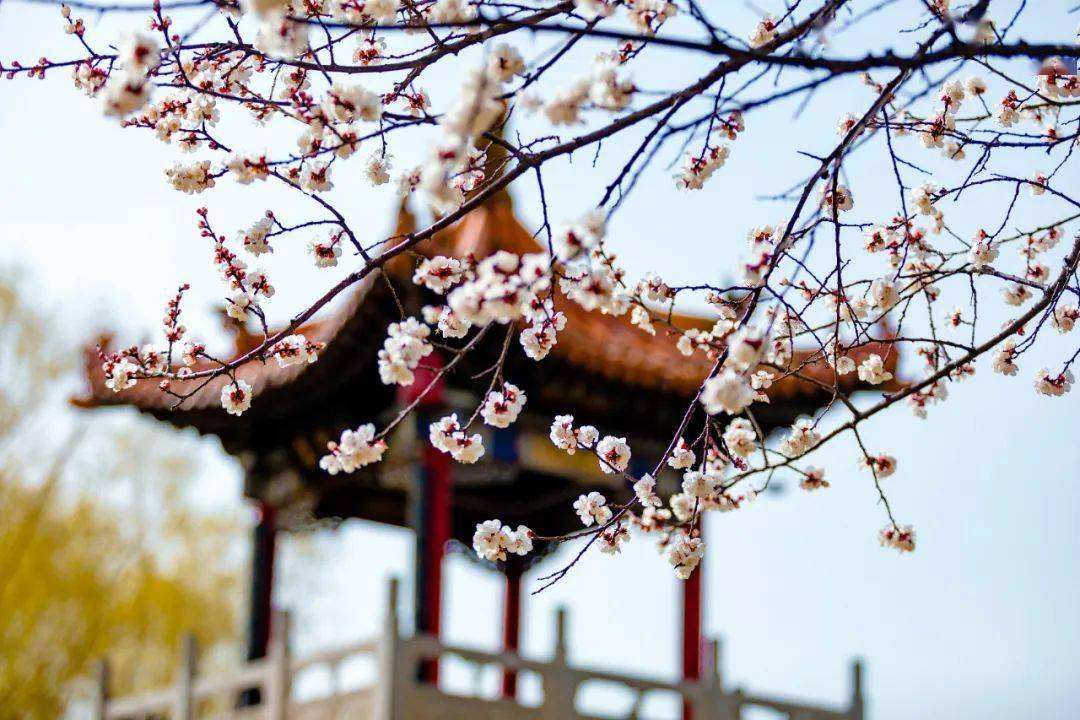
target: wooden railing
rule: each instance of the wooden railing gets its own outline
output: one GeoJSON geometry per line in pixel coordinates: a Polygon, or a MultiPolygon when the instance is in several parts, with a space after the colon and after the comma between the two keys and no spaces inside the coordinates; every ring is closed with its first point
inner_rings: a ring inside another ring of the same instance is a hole
{"type": "Polygon", "coordinates": [[[115,700],[108,696],[108,665],[99,664],[93,720],[192,720],[213,715],[224,720],[385,720],[449,720],[485,718],[489,720],[570,720],[589,717],[577,711],[577,699],[584,684],[596,681],[620,685],[635,696],[627,720],[638,718],[645,697],[655,693],[677,696],[693,708],[693,720],[739,720],[745,707],[769,708],[792,720],[863,720],[860,662],[852,664],[852,694],[846,707],[819,707],[725,688],[720,672],[719,645],[712,642],[713,672],[697,682],[669,682],[617,673],[570,667],[567,661],[566,611],[557,611],[555,654],[550,661],[531,660],[513,652],[486,652],[447,644],[432,636],[402,637],[397,624],[397,582],[391,580],[384,631],[379,640],[325,651],[294,661],[288,641],[289,615],[276,613],[268,656],[222,676],[198,676],[195,641],[189,635],[181,645],[180,669],[173,687],[115,700]],[[539,705],[527,706],[506,698],[452,695],[419,680],[421,662],[453,656],[479,668],[490,666],[535,674],[542,680],[543,698],[539,705]],[[343,664],[364,656],[374,659],[377,673],[372,687],[345,690],[335,681],[326,695],[298,702],[290,692],[296,675],[322,666],[336,679],[343,664]],[[260,704],[248,707],[237,707],[239,694],[258,689],[260,704]]]}

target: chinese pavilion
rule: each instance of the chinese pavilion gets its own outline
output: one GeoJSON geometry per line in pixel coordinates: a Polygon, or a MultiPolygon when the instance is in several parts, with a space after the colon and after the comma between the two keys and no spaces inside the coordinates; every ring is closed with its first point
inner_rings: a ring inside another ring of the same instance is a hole
{"type": "MultiPolygon", "coordinates": [[[[551,535],[575,529],[572,500],[585,491],[625,492],[616,476],[601,474],[594,457],[560,453],[547,438],[553,414],[567,412],[607,434],[625,435],[634,449],[634,472],[647,471],[641,460],[661,457],[668,439],[662,435],[677,425],[712,365],[701,353],[683,358],[670,334],[650,335],[620,318],[588,311],[569,301],[559,304],[568,321],[549,357],[539,363],[511,350],[503,374],[527,393],[528,401],[519,421],[507,429],[482,428],[487,453],[476,465],[459,465],[427,443],[427,423],[455,410],[467,417],[481,399],[472,376],[494,365],[503,341],[490,334],[420,401],[414,420],[400,424],[384,461],[350,474],[328,475],[317,466],[329,440],[364,422],[386,423],[417,398],[380,383],[375,362],[389,324],[438,300],[410,279],[419,256],[444,255],[482,258],[500,249],[523,254],[541,251],[540,245],[515,217],[510,196],[504,192],[492,196],[453,226],[358,284],[341,308],[301,327],[297,332],[326,345],[317,363],[279,368],[276,363],[247,363],[235,374],[252,385],[255,402],[240,418],[227,414],[219,405],[222,376],[207,384],[179,407],[153,383],[142,383],[116,394],[107,388],[95,353],[88,354],[88,393],[74,401],[81,407],[132,406],[156,419],[218,437],[225,451],[238,459],[246,472],[244,495],[260,509],[254,536],[247,638],[249,659],[263,657],[267,648],[276,533],[303,528],[313,520],[358,518],[412,528],[416,537],[415,631],[439,634],[442,559],[451,540],[470,545],[476,523],[495,517],[551,535]]],[[[819,360],[806,363],[800,374],[777,381],[767,391],[770,402],[754,406],[763,431],[783,427],[829,402],[833,370],[819,360]]],[[[701,675],[701,570],[683,585],[683,677],[693,680],[701,675]]],[[[497,568],[506,578],[503,629],[505,648],[517,649],[523,560],[513,556],[497,568]]],[[[677,314],[672,323],[682,328],[711,329],[712,319],[677,314]]],[[[260,339],[241,330],[235,340],[235,357],[257,345],[260,339]]],[[[896,356],[886,348],[868,344],[852,356],[879,352],[895,370],[896,356]]],[[[413,231],[414,219],[403,203],[397,233],[413,231]]],[[[659,479],[662,492],[674,492],[679,480],[670,471],[659,479]]],[[[508,670],[502,682],[505,696],[515,694],[515,675],[508,670]]],[[[851,373],[840,380],[844,392],[862,389],[851,373]]],[[[428,357],[426,373],[436,373],[438,354],[428,357]]],[[[419,373],[415,387],[425,388],[431,377],[419,373]]]]}

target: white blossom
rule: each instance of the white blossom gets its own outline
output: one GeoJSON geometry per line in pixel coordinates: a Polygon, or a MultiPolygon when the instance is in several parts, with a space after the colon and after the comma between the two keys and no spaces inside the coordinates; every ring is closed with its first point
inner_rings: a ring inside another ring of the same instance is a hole
{"type": "Polygon", "coordinates": [[[220,396],[222,407],[230,414],[239,416],[250,407],[252,398],[251,387],[247,382],[238,379],[222,388],[220,396]]]}
{"type": "Polygon", "coordinates": [[[821,440],[822,436],[816,429],[813,419],[808,417],[801,417],[796,420],[787,436],[779,447],[781,453],[789,457],[799,457],[815,447],[821,440]]]}
{"type": "Polygon", "coordinates": [[[106,387],[114,392],[119,392],[135,385],[137,381],[136,375],[140,370],[139,365],[125,357],[116,362],[108,362],[104,363],[105,383],[106,387]]]}
{"type": "Polygon", "coordinates": [[[754,327],[744,326],[735,332],[728,341],[728,362],[737,369],[744,370],[756,365],[760,358],[765,344],[762,332],[754,327]]]}
{"type": "Polygon", "coordinates": [[[816,467],[807,467],[803,472],[803,476],[800,482],[800,488],[809,491],[825,488],[831,486],[825,478],[824,470],[816,467]]]}
{"type": "Polygon", "coordinates": [[[431,8],[431,16],[434,21],[438,23],[463,23],[475,19],[476,15],[476,11],[474,7],[465,0],[438,0],[431,8]]]}
{"type": "Polygon", "coordinates": [[[516,421],[527,399],[525,393],[516,386],[505,382],[501,391],[492,391],[487,395],[481,408],[481,416],[486,424],[499,428],[506,428],[516,421]]]}
{"type": "Polygon", "coordinates": [[[451,414],[430,425],[429,430],[429,440],[433,447],[452,456],[455,460],[464,464],[472,464],[478,461],[485,453],[482,438],[479,434],[468,435],[460,426],[456,414],[451,414]]]}
{"type": "Polygon", "coordinates": [[[888,381],[893,378],[893,374],[886,369],[883,359],[877,353],[872,353],[866,357],[858,367],[858,375],[859,379],[873,385],[877,385],[888,381]]]}
{"type": "Polygon", "coordinates": [[[166,176],[174,188],[187,194],[196,194],[215,186],[215,180],[210,171],[210,161],[200,161],[187,166],[177,163],[165,171],[166,176]]]}
{"type": "Polygon", "coordinates": [[[915,548],[915,530],[909,525],[902,528],[891,523],[883,528],[879,533],[879,542],[884,547],[889,547],[895,549],[899,552],[913,552],[915,548]]]}
{"type": "Polygon", "coordinates": [[[341,244],[336,236],[328,242],[324,242],[316,239],[309,242],[307,247],[308,253],[314,258],[315,266],[321,268],[336,267],[342,254],[341,244]]]}
{"type": "Polygon", "coordinates": [[[1018,283],[1012,283],[1002,289],[1002,296],[1006,304],[1012,306],[1019,306],[1027,302],[1032,296],[1031,290],[1025,285],[1018,283]]]}
{"type": "Polygon", "coordinates": [[[980,231],[976,237],[969,251],[968,257],[973,269],[981,269],[987,267],[997,259],[999,252],[990,239],[984,232],[980,231]]]}
{"type": "Polygon", "coordinates": [[[554,419],[550,431],[549,436],[555,446],[565,451],[569,454],[574,454],[579,447],[592,447],[597,441],[599,434],[595,427],[586,425],[576,429],[573,426],[573,415],[559,415],[554,419]]]}
{"type": "Polygon", "coordinates": [[[516,530],[511,530],[510,526],[503,526],[500,520],[495,519],[477,523],[473,538],[473,549],[481,559],[491,562],[505,561],[508,553],[524,556],[533,550],[533,532],[527,527],[520,524],[516,530]]]}
{"type": "Polygon", "coordinates": [[[346,429],[342,433],[338,442],[329,442],[327,448],[331,452],[321,458],[319,464],[322,469],[332,475],[342,472],[347,474],[367,465],[380,461],[387,448],[386,442],[382,439],[376,439],[374,424],[367,423],[353,430],[346,429]]]}
{"type": "Polygon", "coordinates": [[[233,153],[226,163],[226,167],[238,183],[245,185],[249,184],[256,180],[265,180],[269,175],[269,168],[266,163],[266,158],[262,155],[245,155],[238,153],[233,153]]]}
{"type": "Polygon", "coordinates": [[[598,457],[601,470],[609,474],[625,471],[629,463],[631,451],[624,438],[618,438],[611,436],[606,436],[596,445],[596,453],[598,457]]]}
{"type": "Polygon", "coordinates": [[[897,464],[896,459],[890,455],[884,454],[865,456],[859,459],[861,466],[870,469],[877,479],[884,479],[894,474],[897,464]]]}
{"type": "Polygon", "coordinates": [[[457,283],[462,277],[465,269],[461,261],[456,259],[442,256],[424,259],[413,274],[413,282],[418,285],[422,285],[433,291],[441,294],[457,283]]]}
{"type": "Polygon", "coordinates": [[[967,94],[973,97],[977,97],[983,95],[987,90],[987,86],[985,82],[981,77],[975,76],[971,76],[964,81],[964,88],[967,94]]]}
{"type": "Polygon", "coordinates": [[[843,212],[851,210],[854,206],[854,200],[851,192],[844,184],[837,184],[834,189],[832,183],[830,182],[822,186],[820,193],[821,195],[821,205],[826,211],[831,212],[834,207],[837,212],[843,212]]]}
{"type": "Polygon", "coordinates": [[[931,215],[933,212],[933,204],[938,188],[933,184],[928,182],[920,185],[912,189],[910,198],[913,204],[920,214],[925,215],[931,215]]]}
{"type": "Polygon", "coordinates": [[[684,534],[678,533],[668,547],[668,559],[674,569],[676,577],[683,580],[688,579],[700,563],[704,553],[705,543],[699,538],[691,538],[684,534]]]}
{"type": "Polygon", "coordinates": [[[311,192],[323,192],[331,190],[333,185],[329,178],[329,167],[327,163],[319,161],[313,161],[305,164],[300,177],[300,184],[302,188],[311,192]]]}
{"type": "Polygon", "coordinates": [[[757,438],[754,428],[750,421],[744,418],[736,418],[728,425],[723,434],[724,443],[730,452],[740,457],[747,457],[755,450],[757,438]]]}
{"type": "Polygon", "coordinates": [[[125,72],[134,77],[144,76],[157,67],[160,61],[160,44],[156,37],[140,33],[130,35],[120,49],[119,60],[122,64],[125,72]]]}
{"type": "Polygon", "coordinates": [[[743,376],[733,370],[727,369],[705,381],[701,393],[700,400],[709,414],[714,415],[723,412],[733,415],[741,412],[753,402],[755,394],[743,376]]]}
{"type": "Polygon", "coordinates": [[[1054,327],[1062,334],[1064,334],[1072,331],[1076,323],[1077,319],[1080,319],[1080,308],[1076,304],[1062,305],[1057,306],[1054,311],[1051,320],[1054,327]]]}
{"type": "Polygon", "coordinates": [[[269,354],[275,358],[281,368],[297,364],[310,364],[317,361],[320,344],[309,341],[300,333],[287,336],[270,347],[269,354]]]}
{"type": "Polygon", "coordinates": [[[630,534],[628,529],[620,523],[614,527],[607,529],[599,534],[597,540],[597,546],[600,552],[604,554],[612,555],[620,553],[622,545],[629,542],[630,538],[630,534]]]}
{"type": "Polygon", "coordinates": [[[258,306],[254,293],[238,289],[227,299],[226,308],[227,315],[241,323],[247,322],[250,313],[259,307],[258,306]]]}
{"type": "Polygon", "coordinates": [[[449,306],[423,306],[422,311],[426,323],[436,326],[439,333],[445,337],[455,339],[465,337],[472,325],[455,315],[449,306]]]}
{"type": "Polygon", "coordinates": [[[390,176],[389,171],[392,167],[390,156],[380,152],[374,152],[368,158],[365,165],[365,175],[368,181],[374,186],[384,185],[390,181],[390,176]]]}
{"type": "Polygon", "coordinates": [[[612,517],[612,511],[607,505],[605,496],[596,491],[580,495],[573,505],[575,511],[584,525],[588,528],[594,524],[604,526],[612,517]]]}
{"type": "Polygon", "coordinates": [[[718,490],[719,478],[710,474],[692,470],[689,470],[684,473],[682,483],[682,493],[688,497],[700,500],[707,500],[718,490]]]}
{"type": "Polygon", "coordinates": [[[378,364],[381,381],[386,385],[394,384],[405,386],[411,385],[415,378],[413,371],[419,364],[422,358],[431,354],[434,348],[428,341],[431,329],[411,317],[403,321],[389,324],[386,340],[378,354],[378,364]]]}
{"type": "Polygon", "coordinates": [[[601,210],[594,208],[581,217],[577,222],[560,225],[553,234],[552,241],[556,257],[563,262],[570,262],[588,255],[603,240],[605,229],[605,217],[601,210]]]}
{"type": "Polygon", "coordinates": [[[1043,195],[1046,191],[1046,187],[1049,181],[1048,177],[1043,172],[1036,172],[1032,177],[1029,184],[1029,188],[1032,196],[1038,196],[1043,195]]]}
{"type": "Polygon", "coordinates": [[[696,457],[693,451],[681,436],[667,461],[669,466],[675,469],[684,469],[692,467],[695,463],[696,457]]]}
{"type": "Polygon", "coordinates": [[[522,74],[526,68],[523,57],[517,49],[505,43],[500,43],[493,48],[488,57],[488,70],[489,74],[501,81],[505,82],[510,80],[516,75],[522,74]]]}
{"type": "Polygon", "coordinates": [[[1046,368],[1042,368],[1035,374],[1035,386],[1038,392],[1043,395],[1059,397],[1069,392],[1074,381],[1074,377],[1071,370],[1067,370],[1057,375],[1051,375],[1046,368]]]}
{"type": "Polygon", "coordinates": [[[776,18],[771,15],[766,15],[759,21],[749,39],[750,46],[755,49],[759,48],[773,41],[777,36],[777,23],[776,18]]]}
{"type": "Polygon", "coordinates": [[[240,231],[237,236],[245,249],[254,256],[258,256],[263,254],[272,253],[274,249],[268,244],[267,237],[272,229],[272,217],[263,216],[245,231],[240,231]]]}
{"type": "Polygon", "coordinates": [[[587,20],[592,20],[599,17],[606,17],[611,15],[614,11],[615,7],[615,3],[604,0],[574,0],[574,5],[575,9],[581,16],[587,20]]]}
{"type": "Polygon", "coordinates": [[[1011,339],[1006,339],[995,353],[993,359],[993,370],[998,373],[1009,376],[1013,376],[1017,374],[1018,368],[1014,361],[1016,349],[1015,348],[1015,342],[1011,339]]]}
{"type": "Polygon", "coordinates": [[[900,300],[900,294],[898,286],[889,277],[875,279],[872,283],[870,292],[872,305],[882,313],[887,312],[897,305],[900,300]]]}
{"type": "Polygon", "coordinates": [[[679,189],[696,190],[702,189],[705,183],[715,171],[724,165],[730,154],[729,146],[722,144],[708,149],[702,154],[698,155],[690,154],[685,157],[683,168],[675,175],[676,185],[679,189]]]}
{"type": "Polygon", "coordinates": [[[636,497],[641,504],[643,508],[654,507],[660,507],[663,503],[655,492],[656,484],[656,480],[649,474],[645,474],[633,484],[633,488],[636,497]]]}
{"type": "Polygon", "coordinates": [[[293,59],[304,53],[308,48],[308,31],[306,23],[293,21],[287,15],[284,8],[264,14],[254,42],[255,47],[273,58],[288,59],[293,59]]]}

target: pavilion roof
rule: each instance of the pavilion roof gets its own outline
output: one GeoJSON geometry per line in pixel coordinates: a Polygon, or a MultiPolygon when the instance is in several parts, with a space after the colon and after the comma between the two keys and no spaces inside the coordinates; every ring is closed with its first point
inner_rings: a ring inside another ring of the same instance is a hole
{"type": "MultiPolygon", "coordinates": [[[[586,372],[627,387],[686,395],[695,392],[713,364],[700,352],[686,358],[677,350],[674,336],[661,328],[652,336],[620,318],[585,309],[573,302],[561,302],[558,307],[568,319],[550,356],[586,372]]],[[[501,195],[471,212],[457,224],[416,248],[418,254],[482,258],[501,249],[518,254],[540,252],[543,248],[516,218],[508,195],[501,195]]],[[[117,394],[108,389],[95,352],[87,352],[87,393],[73,401],[81,407],[128,405],[157,414],[166,410],[172,414],[219,409],[221,388],[229,381],[223,375],[199,387],[196,381],[173,381],[174,391],[183,394],[193,388],[199,388],[178,407],[174,398],[160,391],[155,383],[140,383],[117,394]]],[[[374,273],[358,283],[341,308],[296,330],[311,340],[334,345],[342,332],[354,326],[373,288],[383,280],[374,273]]],[[[261,394],[295,385],[302,375],[315,373],[323,360],[313,365],[295,365],[283,368],[272,362],[250,362],[238,368],[236,375],[251,385],[257,408],[261,394]]],[[[773,404],[820,394],[821,387],[792,375],[777,382],[767,393],[773,404]]],[[[800,373],[821,383],[832,385],[834,371],[820,359],[805,364],[800,373]]],[[[671,323],[682,329],[710,329],[714,321],[701,315],[675,314],[671,323]]],[[[414,262],[405,254],[386,266],[388,274],[407,284],[414,262]]],[[[239,357],[255,346],[261,339],[243,330],[237,335],[232,358],[239,357]]],[[[887,358],[894,370],[897,356],[886,347],[870,344],[852,353],[856,361],[874,351],[887,358]]],[[[848,393],[859,388],[858,379],[850,375],[841,378],[840,388],[848,393]]],[[[399,220],[399,231],[407,231],[412,218],[404,212],[399,220]]],[[[794,364],[804,364],[811,353],[796,353],[794,364]]],[[[194,369],[212,368],[206,360],[194,369]]]]}

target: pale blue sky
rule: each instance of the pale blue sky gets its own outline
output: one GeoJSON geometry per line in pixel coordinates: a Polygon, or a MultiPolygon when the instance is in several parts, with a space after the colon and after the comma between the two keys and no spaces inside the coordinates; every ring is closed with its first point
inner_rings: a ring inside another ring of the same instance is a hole
{"type": "MultiPolygon", "coordinates": [[[[976,377],[951,389],[951,399],[920,422],[903,406],[867,425],[866,442],[899,458],[899,471],[885,485],[899,520],[916,525],[920,549],[906,557],[878,548],[875,535],[885,521],[868,477],[855,469],[856,450],[846,438],[820,451],[813,462],[829,469],[832,488],[812,495],[793,490],[764,498],[744,511],[708,518],[706,632],[725,637],[727,677],[754,689],[837,703],[846,700],[849,658],[865,657],[869,718],[1072,718],[1080,715],[1080,676],[1074,664],[1080,637],[1080,543],[1075,528],[1080,500],[1076,394],[1053,400],[1034,393],[1030,378],[1040,364],[1058,363],[1077,341],[1049,336],[1015,379],[993,375],[983,362],[976,377]]],[[[204,204],[229,236],[269,206],[298,215],[308,210],[266,185],[241,188],[224,181],[216,191],[192,198],[169,189],[161,171],[181,154],[146,133],[120,130],[59,73],[45,82],[22,80],[0,83],[0,126],[6,173],[0,184],[0,263],[19,265],[44,308],[64,317],[70,337],[89,337],[96,328],[120,328],[126,341],[149,337],[174,286],[191,280],[188,327],[217,328],[208,308],[220,295],[206,243],[195,233],[193,209],[204,204]]],[[[865,107],[869,94],[852,78],[819,95],[819,113],[792,120],[793,104],[749,119],[746,137],[704,192],[679,195],[658,166],[612,224],[610,239],[633,275],[654,268],[673,282],[720,278],[740,250],[747,228],[776,219],[784,209],[754,199],[787,186],[808,163],[793,150],[827,150],[838,115],[865,107]]],[[[524,650],[543,655],[550,649],[553,606],[570,605],[575,661],[672,677],[677,669],[678,583],[646,538],[636,537],[620,558],[591,554],[564,582],[525,603],[524,650]]],[[[375,632],[381,613],[384,579],[410,566],[411,542],[405,531],[353,522],[302,547],[286,542],[280,598],[298,609],[304,647],[359,639],[375,632]]],[[[498,578],[455,556],[448,561],[445,633],[461,643],[496,647],[501,591],[498,578]]],[[[0,6],[0,51],[4,60],[71,57],[76,51],[54,12],[8,2],[0,6]]],[[[595,201],[632,139],[611,142],[594,170],[589,152],[551,169],[545,183],[555,219],[575,216],[595,201]]],[[[265,264],[280,292],[268,306],[273,317],[284,319],[336,274],[311,269],[298,238],[265,264]]],[[[891,171],[880,152],[870,150],[850,163],[858,220],[872,220],[892,209],[891,171]]],[[[394,198],[387,188],[374,191],[340,177],[338,192],[362,231],[377,240],[390,224],[394,198]]],[[[209,507],[237,504],[240,476],[213,441],[203,441],[207,471],[193,481],[193,493],[209,507]]],[[[1070,2],[1047,2],[1028,9],[1017,30],[1027,39],[1070,41],[1080,17],[1066,12],[1070,2]]],[[[954,210],[949,217],[967,237],[999,199],[989,192],[978,206],[954,210]]],[[[693,63],[667,64],[636,76],[641,87],[656,87],[675,67],[694,77],[693,63]]],[[[894,41],[884,20],[866,29],[881,36],[836,38],[836,52],[845,52],[845,41],[879,45],[894,41]]],[[[514,188],[523,220],[536,227],[535,188],[527,183],[514,188]]],[[[729,22],[749,32],[753,17],[740,6],[729,22]]],[[[994,3],[994,17],[1008,17],[1015,2],[994,3]]],[[[908,139],[907,154],[936,168],[908,139]]],[[[399,148],[402,168],[421,148],[399,148]]],[[[1034,216],[1025,198],[1016,222],[1034,216]]],[[[959,168],[946,168],[943,183],[956,180],[959,168]]],[[[540,566],[552,570],[567,551],[540,566]]],[[[1075,169],[1060,180],[1076,187],[1075,169]]],[[[252,150],[278,141],[256,138],[252,150]]]]}

